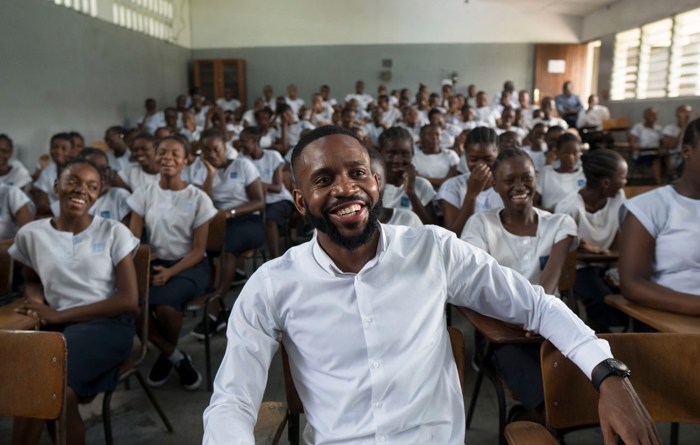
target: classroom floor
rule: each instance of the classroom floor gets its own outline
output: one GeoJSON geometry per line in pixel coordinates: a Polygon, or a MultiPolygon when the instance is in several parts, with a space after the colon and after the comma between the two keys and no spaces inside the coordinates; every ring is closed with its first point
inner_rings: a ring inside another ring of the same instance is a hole
{"type": "MultiPolygon", "coordinates": [[[[153,390],[174,426],[175,432],[168,433],[137,381],[133,381],[128,391],[122,386],[114,393],[112,401],[112,414],[115,445],[190,445],[202,442],[202,412],[208,404],[210,395],[203,385],[198,391],[186,391],[180,385],[174,372],[166,384],[153,390]]],[[[466,445],[494,445],[498,443],[497,432],[497,404],[493,387],[485,379],[472,426],[466,435],[466,445]]],[[[104,444],[101,410],[102,396],[91,403],[80,408],[86,423],[87,445],[104,444]]],[[[192,356],[194,365],[203,373],[204,367],[204,344],[186,334],[193,328],[199,318],[188,314],[185,319],[184,335],[181,341],[181,348],[192,356]]],[[[285,401],[285,396],[281,360],[278,353],[273,362],[264,398],[267,401],[285,401]]],[[[567,445],[593,445],[602,444],[602,437],[598,428],[568,434],[566,440],[567,445]]],[[[700,425],[681,425],[680,444],[695,445],[700,443],[700,425]]],[[[456,311],[452,322],[464,332],[468,359],[472,355],[473,329],[456,311]]],[[[223,356],[226,342],[224,335],[220,333],[211,340],[214,362],[217,366],[223,356]]],[[[476,373],[471,367],[467,365],[465,379],[465,407],[472,390],[476,373]]],[[[9,443],[11,421],[6,418],[0,418],[0,445],[9,443]]],[[[664,443],[668,443],[669,425],[661,424],[659,430],[664,443]]],[[[151,353],[143,367],[145,375],[156,357],[156,353],[151,353]]],[[[42,441],[42,445],[51,443],[46,434],[42,441]]],[[[287,443],[285,431],[282,443],[287,443]]]]}

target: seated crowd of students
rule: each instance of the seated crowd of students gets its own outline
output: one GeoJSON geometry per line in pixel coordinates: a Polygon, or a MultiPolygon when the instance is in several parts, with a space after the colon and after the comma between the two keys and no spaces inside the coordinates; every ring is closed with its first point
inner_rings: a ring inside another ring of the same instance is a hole
{"type": "MultiPolygon", "coordinates": [[[[194,89],[189,96],[178,96],[175,106],[159,111],[154,99],[145,100],[145,114],[136,119],[132,129],[112,125],[104,133],[105,150],[88,147],[78,132],[57,133],[50,139],[48,155],[32,174],[13,155],[13,140],[0,134],[0,241],[12,245],[10,252],[24,267],[25,313],[38,317],[44,325],[65,333],[70,351],[68,411],[72,435],[84,434],[76,405],[115,385],[117,367],[128,353],[135,317],[149,317],[149,340],[160,353],[148,376],[149,385],[163,385],[175,369],[185,389],[198,389],[203,378],[178,346],[185,305],[207,289],[210,274],[206,251],[209,224],[218,212],[226,215],[225,269],[221,273],[226,286],[244,278],[244,253],[264,247],[272,258],[282,255],[280,232],[294,218],[289,161],[294,147],[304,133],[324,124],[350,128],[368,147],[383,197],[380,222],[407,225],[440,224],[555,295],[565,259],[572,250],[612,255],[620,251],[619,284],[628,298],[670,311],[700,315],[700,258],[692,243],[700,214],[700,120],[691,121],[689,106],[678,107],[678,123],[659,129],[653,109],[644,112],[644,122],[632,128],[630,146],[635,151],[652,147],[660,151],[633,157],[650,163],[659,182],[662,159],[675,182],[626,202],[627,160],[616,151],[594,145],[585,154],[577,131],[558,115],[554,100],[548,96],[532,107],[527,90],[516,94],[512,82],[506,82],[489,107],[487,94],[470,85],[469,95],[453,94],[449,84],[438,94],[421,85],[415,97],[406,89],[389,93],[381,86],[376,99],[365,92],[361,80],[341,102],[332,98],[327,84],[314,94],[308,107],[291,84],[285,97],[275,97],[269,85],[247,111],[228,89],[222,99],[209,103],[194,89]],[[140,241],[148,243],[154,255],[148,314],[137,314],[135,272],[130,254],[140,241]],[[87,365],[79,356],[94,357],[87,365]],[[108,330],[121,335],[101,335],[108,330]]],[[[575,292],[585,304],[587,323],[599,333],[628,322],[621,314],[604,303],[605,295],[618,291],[608,263],[577,263],[575,292]]],[[[493,356],[497,367],[527,410],[541,409],[543,403],[537,350],[526,347],[500,347],[493,356]]],[[[566,110],[567,121],[581,127],[599,127],[606,114],[591,95],[588,109],[566,110]]],[[[209,314],[211,336],[226,327],[228,316],[224,303],[209,314]]],[[[14,433],[30,444],[37,436],[35,423],[19,420],[14,433]]],[[[203,339],[205,328],[199,324],[191,334],[203,339]]]]}

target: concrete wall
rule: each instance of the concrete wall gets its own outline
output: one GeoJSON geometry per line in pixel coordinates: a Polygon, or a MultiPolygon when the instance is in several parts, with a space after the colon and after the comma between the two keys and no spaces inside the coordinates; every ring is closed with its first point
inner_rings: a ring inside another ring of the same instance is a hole
{"type": "Polygon", "coordinates": [[[0,131],[8,134],[14,139],[18,158],[30,166],[34,165],[39,154],[47,152],[49,137],[57,131],[75,130],[84,134],[88,143],[101,137],[109,125],[120,124],[142,113],[144,98],[155,97],[160,107],[174,102],[176,95],[186,92],[188,84],[187,70],[191,54],[189,49],[155,39],[79,13],[45,0],[0,1],[0,95],[3,104],[0,108],[0,131]]]}
{"type": "Polygon", "coordinates": [[[192,49],[237,47],[342,45],[387,44],[465,43],[501,43],[546,42],[569,43],[578,42],[582,22],[582,18],[549,13],[528,13],[517,7],[487,1],[441,0],[352,0],[190,0],[192,31],[192,49]]]}
{"type": "Polygon", "coordinates": [[[421,44],[391,45],[355,45],[241,48],[193,50],[193,59],[220,58],[241,58],[246,60],[247,70],[247,91],[249,107],[255,98],[261,96],[262,88],[265,84],[271,84],[276,95],[286,95],[286,85],[293,82],[297,85],[300,95],[308,104],[312,93],[317,91],[322,84],[327,83],[331,88],[332,96],[341,101],[348,93],[354,92],[355,80],[365,80],[366,92],[375,95],[379,84],[383,83],[391,90],[406,87],[415,93],[420,82],[424,83],[433,91],[439,92],[441,80],[454,71],[458,73],[457,91],[465,92],[468,84],[473,83],[488,92],[490,97],[502,88],[504,80],[512,80],[518,89],[532,87],[534,45],[522,43],[518,44],[421,44]],[[387,69],[381,66],[384,59],[392,59],[392,80],[386,83],[380,79],[380,72],[387,69]]]}

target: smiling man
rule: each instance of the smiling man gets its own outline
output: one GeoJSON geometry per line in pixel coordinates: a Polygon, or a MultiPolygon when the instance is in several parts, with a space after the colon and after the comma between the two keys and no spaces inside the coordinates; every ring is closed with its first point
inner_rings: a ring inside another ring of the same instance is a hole
{"type": "Polygon", "coordinates": [[[279,333],[289,356],[291,371],[308,421],[303,440],[308,444],[416,444],[455,445],[464,443],[465,421],[463,398],[446,328],[444,309],[446,303],[467,306],[486,315],[520,324],[549,338],[600,386],[601,400],[600,409],[606,443],[612,443],[612,431],[620,432],[626,443],[659,444],[655,428],[627,379],[603,370],[611,355],[607,343],[598,339],[565,305],[511,270],[500,267],[492,257],[456,238],[453,233],[431,225],[419,229],[379,224],[377,217],[381,204],[377,178],[371,171],[368,151],[350,131],[325,125],[305,135],[293,150],[292,165],[297,182],[293,200],[298,211],[317,227],[317,237],[257,269],[240,294],[229,321],[227,350],[216,379],[210,405],[204,412],[204,444],[254,444],[253,428],[265,388],[269,364],[277,350],[279,333]]]}

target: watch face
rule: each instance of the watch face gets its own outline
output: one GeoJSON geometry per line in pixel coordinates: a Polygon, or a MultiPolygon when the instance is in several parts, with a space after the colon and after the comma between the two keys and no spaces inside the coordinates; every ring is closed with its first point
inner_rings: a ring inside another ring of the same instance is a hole
{"type": "Polygon", "coordinates": [[[615,359],[612,359],[608,362],[611,368],[619,370],[624,372],[628,372],[630,371],[626,364],[625,364],[619,360],[615,359]]]}

